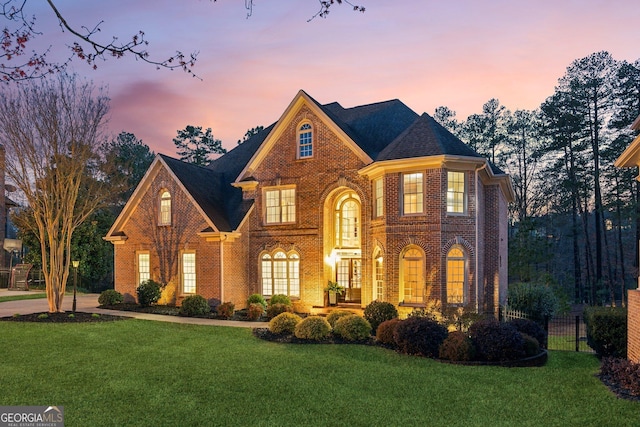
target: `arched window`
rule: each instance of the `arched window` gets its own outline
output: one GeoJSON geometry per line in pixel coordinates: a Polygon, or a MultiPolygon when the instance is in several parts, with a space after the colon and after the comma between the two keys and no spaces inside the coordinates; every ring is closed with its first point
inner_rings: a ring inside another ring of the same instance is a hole
{"type": "Polygon", "coordinates": [[[403,292],[402,294],[404,303],[423,303],[425,298],[424,291],[425,286],[424,281],[425,260],[423,251],[419,248],[415,246],[410,246],[403,251],[401,258],[401,276],[403,292]]]}
{"type": "Polygon", "coordinates": [[[260,260],[262,287],[262,292],[263,296],[268,297],[278,294],[283,294],[295,298],[299,298],[300,294],[300,279],[299,256],[295,251],[288,254],[281,250],[277,250],[272,253],[263,253],[260,260]]]}
{"type": "Polygon", "coordinates": [[[447,255],[447,304],[461,305],[466,303],[466,296],[465,287],[466,281],[465,277],[466,267],[466,258],[463,249],[459,246],[454,246],[449,251],[447,255]]]}
{"type": "Polygon", "coordinates": [[[171,197],[170,193],[165,189],[160,195],[159,206],[159,217],[158,221],[159,225],[171,225],[171,197]]]}
{"type": "Polygon", "coordinates": [[[311,124],[305,123],[300,126],[298,130],[298,134],[299,158],[308,158],[313,156],[313,130],[311,124]]]}
{"type": "Polygon", "coordinates": [[[347,193],[338,199],[335,208],[335,248],[360,248],[360,204],[354,193],[347,193]]]}

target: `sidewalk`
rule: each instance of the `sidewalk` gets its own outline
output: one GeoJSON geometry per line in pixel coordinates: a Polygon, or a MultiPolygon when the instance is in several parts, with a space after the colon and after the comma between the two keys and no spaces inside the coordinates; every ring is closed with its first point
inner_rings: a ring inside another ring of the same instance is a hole
{"type": "MultiPolygon", "coordinates": [[[[197,318],[184,317],[112,310],[98,308],[98,294],[86,294],[77,296],[76,301],[76,311],[83,312],[113,315],[138,319],[176,323],[202,325],[223,326],[253,328],[264,328],[268,327],[268,322],[259,322],[237,321],[197,318]]],[[[0,302],[0,317],[6,317],[11,316],[17,313],[22,314],[27,314],[48,311],[48,306],[46,298],[38,299],[0,302]]],[[[43,293],[45,291],[8,291],[5,289],[0,289],[0,296],[22,295],[27,294],[43,293]]],[[[63,309],[69,312],[72,310],[73,296],[68,294],[64,296],[63,305],[63,309]]]]}

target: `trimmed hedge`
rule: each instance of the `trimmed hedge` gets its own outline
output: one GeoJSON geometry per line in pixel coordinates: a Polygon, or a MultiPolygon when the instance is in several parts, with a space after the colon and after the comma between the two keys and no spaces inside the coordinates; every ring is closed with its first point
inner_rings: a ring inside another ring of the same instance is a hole
{"type": "Polygon", "coordinates": [[[190,295],[185,298],[182,302],[179,312],[180,315],[190,317],[199,316],[203,316],[209,313],[211,309],[206,299],[200,295],[190,295]]]}
{"type": "Polygon", "coordinates": [[[403,353],[420,355],[433,358],[438,357],[440,346],[447,337],[447,329],[442,325],[428,318],[420,317],[412,317],[400,322],[396,327],[394,333],[394,337],[398,350],[403,353]]]}
{"type": "Polygon", "coordinates": [[[265,309],[263,305],[259,303],[252,303],[248,305],[247,314],[247,318],[251,321],[258,321],[265,312],[265,309]]]}
{"type": "Polygon", "coordinates": [[[493,361],[504,361],[517,360],[525,357],[525,341],[521,333],[511,323],[501,323],[494,319],[484,319],[473,324],[469,329],[469,334],[477,351],[477,355],[480,360],[493,361]]]}
{"type": "Polygon", "coordinates": [[[288,312],[284,312],[272,318],[269,324],[269,329],[271,333],[278,334],[293,334],[295,329],[296,325],[302,320],[301,317],[293,313],[288,312]]]}
{"type": "Polygon", "coordinates": [[[161,285],[153,280],[146,280],[139,285],[136,290],[138,302],[141,306],[146,307],[156,303],[161,297],[161,285]]]}
{"type": "Polygon", "coordinates": [[[327,316],[327,320],[331,326],[333,328],[334,328],[336,323],[340,318],[355,314],[352,312],[347,310],[337,309],[333,309],[327,316]]]}
{"type": "Polygon", "coordinates": [[[378,326],[376,333],[376,341],[388,346],[396,347],[394,335],[396,327],[402,321],[398,318],[394,318],[383,322],[378,326]]]}
{"type": "Polygon", "coordinates": [[[329,337],[331,333],[331,326],[325,318],[320,316],[309,316],[301,320],[295,327],[294,332],[295,338],[320,341],[329,337]]]}
{"type": "Polygon", "coordinates": [[[625,358],[627,357],[627,309],[618,307],[587,307],[584,311],[584,316],[587,332],[587,343],[601,357],[611,356],[625,358]]]}
{"type": "Polygon", "coordinates": [[[383,322],[398,317],[398,313],[396,307],[392,304],[388,302],[382,302],[376,300],[367,305],[364,310],[364,317],[371,325],[373,333],[375,334],[379,325],[383,322]]]}
{"type": "Polygon", "coordinates": [[[247,307],[248,307],[252,304],[258,304],[262,305],[264,311],[267,307],[267,303],[265,299],[262,295],[258,294],[253,294],[248,297],[247,302],[247,307]]]}
{"type": "Polygon", "coordinates": [[[528,335],[536,339],[539,344],[541,348],[547,348],[547,333],[543,327],[538,323],[532,320],[526,319],[513,319],[508,322],[512,325],[520,332],[524,334],[528,335]]]}
{"type": "Polygon", "coordinates": [[[108,306],[120,304],[122,303],[124,299],[122,294],[117,291],[113,289],[109,289],[102,292],[99,297],[98,301],[100,306],[108,306]]]}
{"type": "Polygon", "coordinates": [[[443,342],[439,348],[439,358],[441,359],[455,361],[471,361],[475,359],[476,354],[476,350],[472,341],[468,334],[460,331],[454,331],[449,333],[448,337],[443,342]]]}
{"type": "Polygon", "coordinates": [[[371,325],[365,318],[355,314],[351,314],[349,315],[340,317],[336,322],[333,330],[334,334],[348,341],[361,341],[371,337],[371,325]]]}
{"type": "Polygon", "coordinates": [[[266,311],[267,315],[268,318],[272,319],[279,315],[280,314],[286,312],[293,312],[293,307],[290,305],[285,304],[281,303],[276,303],[272,304],[269,304],[266,311]]]}

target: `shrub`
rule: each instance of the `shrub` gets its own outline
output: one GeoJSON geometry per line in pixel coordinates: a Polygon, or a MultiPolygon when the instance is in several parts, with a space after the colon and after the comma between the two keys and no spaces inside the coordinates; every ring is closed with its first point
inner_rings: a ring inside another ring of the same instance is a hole
{"type": "Polygon", "coordinates": [[[266,314],[267,312],[267,317],[271,319],[277,316],[282,313],[287,312],[293,312],[293,308],[291,305],[287,305],[282,303],[274,303],[276,304],[271,304],[267,307],[266,314]]]}
{"type": "Polygon", "coordinates": [[[437,357],[440,346],[447,336],[447,331],[445,327],[429,318],[419,317],[411,317],[399,323],[395,328],[394,337],[398,350],[404,353],[422,355],[426,357],[437,357]]]}
{"type": "Polygon", "coordinates": [[[542,326],[538,323],[534,321],[527,319],[514,319],[508,322],[515,327],[518,331],[522,333],[530,336],[536,339],[540,346],[540,347],[545,348],[547,347],[547,333],[542,326]]]}
{"type": "Polygon", "coordinates": [[[248,307],[252,304],[258,304],[262,305],[264,311],[265,310],[266,310],[267,305],[266,301],[262,295],[258,294],[253,294],[251,295],[250,295],[247,301],[247,307],[248,307]]]}
{"type": "Polygon", "coordinates": [[[540,354],[541,348],[537,339],[525,333],[521,333],[524,341],[524,350],[526,356],[534,356],[540,354]]]}
{"type": "Polygon", "coordinates": [[[382,322],[378,327],[376,333],[376,340],[382,344],[389,346],[396,347],[394,335],[395,330],[397,326],[402,320],[395,318],[382,322]]]}
{"type": "Polygon", "coordinates": [[[179,314],[183,316],[193,317],[194,316],[203,316],[209,313],[211,309],[206,299],[199,295],[190,295],[185,298],[182,302],[181,306],[179,310],[179,314]]]}
{"type": "Polygon", "coordinates": [[[325,318],[320,316],[308,316],[297,324],[294,330],[294,334],[297,338],[320,341],[329,337],[331,332],[331,326],[325,318]]]}
{"type": "Polygon", "coordinates": [[[640,364],[631,362],[627,359],[611,357],[606,357],[602,359],[600,376],[606,383],[613,383],[633,396],[640,396],[640,364]]]}
{"type": "Polygon", "coordinates": [[[225,302],[219,305],[218,304],[217,311],[218,315],[224,319],[228,319],[232,317],[234,313],[234,311],[235,305],[231,302],[225,302]]]}
{"type": "Polygon", "coordinates": [[[530,319],[540,322],[544,321],[546,317],[552,317],[557,310],[559,305],[558,300],[551,288],[543,284],[523,283],[516,283],[509,286],[507,299],[509,308],[521,311],[527,314],[530,319]]]}
{"type": "Polygon", "coordinates": [[[293,334],[295,329],[296,325],[302,320],[301,317],[293,313],[288,312],[284,312],[272,318],[269,324],[269,329],[272,333],[277,334],[293,334]]]}
{"type": "Polygon", "coordinates": [[[483,316],[476,311],[475,307],[471,304],[468,304],[463,307],[461,307],[450,305],[443,307],[442,312],[443,321],[448,326],[453,326],[456,331],[467,331],[473,323],[483,318],[483,316]]]}
{"type": "Polygon", "coordinates": [[[398,317],[398,313],[396,307],[392,304],[388,302],[374,301],[365,307],[364,314],[364,318],[371,324],[372,330],[375,333],[379,325],[383,322],[398,317]]]}
{"type": "Polygon", "coordinates": [[[454,361],[473,361],[476,355],[476,351],[472,341],[466,333],[459,331],[454,331],[449,333],[447,337],[443,342],[439,348],[439,358],[454,361]]]}
{"type": "Polygon", "coordinates": [[[110,306],[120,304],[123,302],[123,295],[117,291],[113,289],[109,289],[102,292],[99,297],[98,301],[100,306],[110,306]]]}
{"type": "Polygon", "coordinates": [[[354,314],[349,315],[338,318],[333,329],[334,334],[348,341],[360,341],[371,337],[371,325],[364,317],[354,314]]]}
{"type": "Polygon", "coordinates": [[[501,323],[494,319],[484,319],[473,324],[469,329],[469,333],[477,351],[477,355],[481,360],[494,361],[502,361],[517,360],[525,357],[524,343],[524,339],[521,334],[514,326],[508,323],[501,323]]]}
{"type": "Polygon", "coordinates": [[[42,313],[37,316],[38,319],[46,319],[50,316],[46,313],[42,313]]]}
{"type": "Polygon", "coordinates": [[[158,301],[161,295],[161,285],[153,280],[146,280],[139,285],[136,290],[137,295],[139,304],[144,307],[150,306],[158,301]]]}
{"type": "Polygon", "coordinates": [[[279,304],[283,304],[288,306],[292,306],[290,298],[286,295],[282,294],[277,294],[272,296],[269,300],[269,305],[279,304]]]}
{"type": "Polygon", "coordinates": [[[247,312],[247,318],[252,321],[256,321],[260,319],[261,316],[265,313],[265,309],[263,305],[259,303],[251,303],[253,304],[249,304],[247,312]]]}
{"type": "Polygon", "coordinates": [[[347,310],[335,309],[337,310],[332,310],[327,316],[327,320],[331,326],[333,328],[334,328],[336,323],[340,318],[355,314],[352,312],[347,310]]]}
{"type": "Polygon", "coordinates": [[[613,356],[627,358],[627,308],[599,307],[589,307],[584,310],[584,316],[587,332],[587,343],[601,357],[613,356]]]}
{"type": "Polygon", "coordinates": [[[75,314],[74,313],[70,313],[68,316],[68,318],[72,318],[71,319],[75,318],[75,314]]]}
{"type": "Polygon", "coordinates": [[[100,314],[96,313],[92,313],[91,316],[93,318],[99,318],[100,316],[100,314]]]}

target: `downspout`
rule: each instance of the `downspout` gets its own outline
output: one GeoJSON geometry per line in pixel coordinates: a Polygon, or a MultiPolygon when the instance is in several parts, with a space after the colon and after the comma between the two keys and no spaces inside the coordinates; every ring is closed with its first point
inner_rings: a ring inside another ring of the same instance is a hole
{"type": "Polygon", "coordinates": [[[479,273],[479,194],[478,175],[479,171],[483,169],[487,166],[487,161],[480,167],[475,168],[474,172],[475,208],[475,270],[474,274],[475,278],[475,297],[476,313],[480,312],[479,311],[479,286],[480,282],[479,273]]]}

